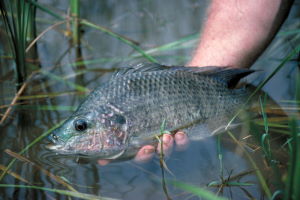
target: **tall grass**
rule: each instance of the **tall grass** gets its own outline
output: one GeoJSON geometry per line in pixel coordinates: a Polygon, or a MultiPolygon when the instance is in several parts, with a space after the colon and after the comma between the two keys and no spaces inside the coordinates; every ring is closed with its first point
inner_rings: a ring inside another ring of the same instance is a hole
{"type": "Polygon", "coordinates": [[[25,80],[27,76],[26,55],[26,47],[28,43],[35,37],[35,8],[25,0],[4,0],[0,2],[1,12],[2,16],[7,32],[11,39],[11,47],[14,58],[16,64],[15,71],[17,83],[17,88],[19,89],[21,85],[25,80]]]}
{"type": "Polygon", "coordinates": [[[289,165],[284,193],[284,199],[286,200],[293,199],[291,200],[296,200],[300,199],[300,189],[299,191],[300,185],[300,144],[299,123],[299,119],[297,120],[296,118],[292,118],[290,122],[291,138],[289,141],[290,150],[289,155],[290,156],[289,165]]]}
{"type": "Polygon", "coordinates": [[[72,28],[72,39],[73,45],[78,46],[79,46],[80,39],[79,36],[79,25],[80,7],[79,0],[70,0],[70,10],[71,14],[72,28]]]}
{"type": "Polygon", "coordinates": [[[269,166],[271,166],[272,169],[274,173],[275,179],[273,179],[277,182],[273,183],[277,186],[275,187],[278,188],[282,189],[283,187],[281,180],[280,173],[278,166],[278,162],[274,156],[271,147],[271,143],[270,139],[271,137],[269,131],[269,127],[267,115],[265,110],[266,108],[266,96],[265,94],[264,99],[263,101],[261,96],[260,99],[260,101],[262,117],[263,119],[264,129],[265,131],[262,135],[261,133],[260,144],[261,146],[266,160],[269,166]]]}
{"type": "MultiPolygon", "coordinates": [[[[284,200],[290,200],[288,199],[296,200],[300,199],[300,189],[299,191],[300,185],[300,128],[299,109],[296,115],[297,116],[292,116],[289,122],[290,136],[290,137],[287,142],[289,147],[289,159],[287,176],[285,181],[284,200]]],[[[300,96],[300,91],[299,93],[300,85],[300,53],[298,53],[298,70],[296,80],[295,103],[297,108],[300,109],[300,102],[299,104],[300,96]]]]}

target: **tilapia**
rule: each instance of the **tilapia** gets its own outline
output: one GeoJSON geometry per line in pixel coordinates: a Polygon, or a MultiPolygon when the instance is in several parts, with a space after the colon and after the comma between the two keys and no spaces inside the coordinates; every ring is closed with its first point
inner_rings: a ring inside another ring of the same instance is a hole
{"type": "Polygon", "coordinates": [[[91,92],[74,113],[58,128],[51,133],[49,137],[53,144],[48,145],[48,148],[62,154],[70,154],[107,159],[128,158],[134,155],[140,147],[146,144],[157,144],[157,136],[161,131],[161,124],[165,125],[164,129],[170,131],[184,130],[188,135],[190,139],[199,139],[214,135],[219,129],[225,125],[246,100],[249,93],[246,87],[235,88],[240,79],[253,72],[254,70],[216,67],[170,67],[152,63],[148,63],[126,68],[116,73],[105,83],[101,85],[91,92]]]}

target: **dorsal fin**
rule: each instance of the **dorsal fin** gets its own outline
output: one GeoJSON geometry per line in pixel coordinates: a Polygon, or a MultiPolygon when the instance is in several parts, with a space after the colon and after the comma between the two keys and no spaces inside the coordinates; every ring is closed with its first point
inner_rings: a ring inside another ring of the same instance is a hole
{"type": "Polygon", "coordinates": [[[213,76],[226,82],[229,89],[230,88],[234,88],[242,78],[254,72],[255,72],[255,70],[240,68],[221,68],[221,69],[213,73],[211,73],[211,76],[213,76]]]}
{"type": "Polygon", "coordinates": [[[226,82],[228,86],[228,88],[233,88],[236,86],[240,79],[241,79],[255,71],[254,70],[237,68],[221,67],[212,66],[200,67],[195,67],[173,66],[168,66],[162,65],[155,63],[140,63],[140,64],[129,66],[131,67],[124,68],[115,73],[113,77],[115,78],[115,77],[133,73],[145,72],[149,72],[165,70],[176,71],[188,71],[195,74],[212,76],[218,80],[226,82]]]}
{"type": "Polygon", "coordinates": [[[114,77],[119,76],[121,76],[127,74],[135,73],[140,72],[145,72],[154,71],[167,70],[171,68],[171,67],[166,66],[155,63],[138,63],[140,64],[133,65],[122,69],[118,71],[114,74],[114,77]]]}
{"type": "Polygon", "coordinates": [[[115,73],[114,76],[119,76],[127,74],[142,72],[160,71],[162,70],[181,71],[189,71],[193,73],[197,73],[210,74],[216,73],[216,72],[224,70],[224,68],[220,67],[208,66],[210,67],[195,67],[175,66],[171,66],[161,65],[157,63],[140,63],[138,64],[123,68],[115,73]]]}

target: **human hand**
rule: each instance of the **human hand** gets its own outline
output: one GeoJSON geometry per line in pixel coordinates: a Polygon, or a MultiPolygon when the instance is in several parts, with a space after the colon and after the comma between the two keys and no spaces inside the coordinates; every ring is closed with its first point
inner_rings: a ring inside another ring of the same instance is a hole
{"type": "MultiPolygon", "coordinates": [[[[165,156],[171,155],[170,154],[174,146],[174,142],[175,140],[177,150],[183,150],[187,147],[189,142],[188,138],[186,134],[182,132],[178,132],[173,136],[169,134],[164,134],[162,139],[163,145],[163,152],[165,156]]],[[[134,159],[134,161],[139,163],[143,163],[148,161],[154,156],[155,150],[159,153],[161,152],[161,145],[159,145],[155,148],[154,146],[150,145],[145,145],[138,151],[134,159]]],[[[98,160],[98,163],[102,166],[109,164],[110,160],[98,160]]]]}

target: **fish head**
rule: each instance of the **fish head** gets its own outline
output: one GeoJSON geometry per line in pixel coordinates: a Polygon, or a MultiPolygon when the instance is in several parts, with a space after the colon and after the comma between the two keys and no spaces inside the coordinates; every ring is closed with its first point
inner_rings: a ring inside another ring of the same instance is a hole
{"type": "Polygon", "coordinates": [[[88,157],[94,157],[108,159],[114,159],[120,157],[125,152],[127,145],[127,126],[126,119],[123,115],[107,109],[101,109],[106,111],[99,113],[99,110],[95,111],[74,114],[59,127],[52,132],[48,137],[52,143],[47,146],[47,148],[61,154],[70,154],[88,157]]]}

